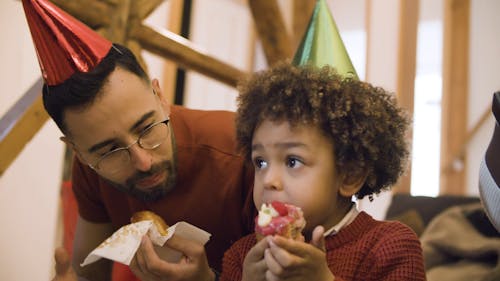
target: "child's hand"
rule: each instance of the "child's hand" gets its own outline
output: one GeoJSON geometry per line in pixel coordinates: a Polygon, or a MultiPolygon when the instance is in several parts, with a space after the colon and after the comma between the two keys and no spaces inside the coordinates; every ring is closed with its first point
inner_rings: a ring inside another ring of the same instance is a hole
{"type": "Polygon", "coordinates": [[[289,281],[296,280],[305,280],[332,281],[334,277],[327,264],[325,250],[323,233],[325,229],[321,226],[314,228],[311,244],[298,241],[292,240],[277,236],[267,238],[270,248],[265,251],[265,262],[267,266],[266,280],[270,281],[285,280],[289,281]]]}
{"type": "Polygon", "coordinates": [[[270,247],[266,239],[262,239],[250,250],[245,258],[243,266],[242,281],[266,281],[265,275],[267,268],[266,264],[264,260],[264,252],[270,247]]]}

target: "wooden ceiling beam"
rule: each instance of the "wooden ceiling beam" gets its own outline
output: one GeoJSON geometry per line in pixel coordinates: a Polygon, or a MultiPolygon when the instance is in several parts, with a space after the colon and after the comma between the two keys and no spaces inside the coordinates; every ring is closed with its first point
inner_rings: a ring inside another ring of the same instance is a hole
{"type": "Polygon", "coordinates": [[[293,0],[293,21],[292,25],[293,29],[292,34],[294,50],[298,49],[298,47],[306,30],[308,24],[311,18],[314,8],[316,4],[316,1],[293,0]]]}
{"type": "Polygon", "coordinates": [[[249,0],[248,2],[259,36],[258,36],[261,41],[268,64],[268,65],[272,65],[277,62],[291,57],[293,54],[292,43],[288,35],[283,18],[276,0],[249,0]]]}
{"type": "Polygon", "coordinates": [[[160,30],[144,25],[132,25],[130,31],[129,38],[136,40],[141,44],[143,48],[151,52],[174,61],[181,67],[186,69],[193,70],[219,81],[228,85],[235,87],[240,79],[246,74],[244,72],[209,55],[199,49],[188,40],[174,33],[167,30],[160,30]]]}
{"type": "Polygon", "coordinates": [[[128,34],[129,17],[131,10],[131,5],[132,0],[122,0],[119,4],[114,7],[113,14],[111,18],[110,23],[107,29],[106,35],[105,37],[114,43],[118,43],[124,45],[127,40],[128,34]]]}
{"type": "Polygon", "coordinates": [[[17,101],[14,105],[0,120],[0,178],[10,165],[29,142],[38,132],[48,119],[49,117],[43,106],[41,91],[43,82],[41,77],[28,91],[21,99],[17,101]]]}
{"type": "Polygon", "coordinates": [[[96,1],[92,0],[80,0],[76,1],[72,0],[50,0],[55,4],[62,9],[76,18],[83,22],[90,27],[94,29],[99,28],[103,26],[109,26],[111,22],[111,16],[114,12],[115,7],[110,5],[103,2],[96,1]],[[83,6],[86,9],[82,9],[83,6]]]}
{"type": "Polygon", "coordinates": [[[148,17],[164,0],[133,0],[132,3],[131,15],[134,17],[141,19],[144,19],[148,17]]]}

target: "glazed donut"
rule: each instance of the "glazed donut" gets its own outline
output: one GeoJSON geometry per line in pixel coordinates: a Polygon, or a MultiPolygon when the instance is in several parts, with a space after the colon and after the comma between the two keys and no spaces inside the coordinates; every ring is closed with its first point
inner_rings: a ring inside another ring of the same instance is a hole
{"type": "Polygon", "coordinates": [[[150,211],[144,210],[145,211],[140,211],[133,214],[131,218],[131,222],[134,223],[141,221],[148,220],[154,221],[153,222],[157,229],[159,233],[163,236],[167,235],[167,231],[168,227],[169,227],[161,217],[150,211]]]}
{"type": "Polygon", "coordinates": [[[278,235],[296,240],[300,235],[306,224],[302,211],[299,207],[277,201],[274,201],[268,204],[264,203],[261,207],[258,215],[255,219],[255,231],[257,240],[259,241],[264,237],[270,235],[278,235]]]}

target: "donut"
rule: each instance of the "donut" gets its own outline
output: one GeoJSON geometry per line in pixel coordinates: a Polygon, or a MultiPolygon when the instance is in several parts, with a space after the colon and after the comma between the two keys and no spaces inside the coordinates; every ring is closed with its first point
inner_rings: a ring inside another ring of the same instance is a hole
{"type": "Polygon", "coordinates": [[[162,218],[153,212],[145,210],[146,211],[142,211],[136,212],[134,213],[131,218],[131,222],[134,223],[141,221],[147,220],[151,220],[156,227],[159,233],[163,236],[167,235],[168,231],[167,230],[169,226],[168,226],[162,218]]]}
{"type": "Polygon", "coordinates": [[[264,237],[270,235],[277,235],[293,239],[297,239],[300,235],[306,224],[301,208],[293,205],[277,201],[272,202],[267,204],[266,203],[262,204],[258,214],[255,219],[255,231],[258,242],[264,237]]]}

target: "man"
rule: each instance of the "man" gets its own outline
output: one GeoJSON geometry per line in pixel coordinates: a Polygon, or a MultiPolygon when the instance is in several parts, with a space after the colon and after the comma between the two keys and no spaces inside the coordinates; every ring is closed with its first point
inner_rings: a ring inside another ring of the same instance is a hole
{"type": "Polygon", "coordinates": [[[120,227],[128,223],[133,213],[142,210],[150,210],[158,214],[170,225],[184,220],[213,234],[205,250],[203,246],[175,236],[165,244],[185,254],[179,263],[169,263],[160,259],[154,251],[150,240],[145,237],[129,267],[140,280],[215,280],[223,254],[233,241],[252,231],[252,221],[254,216],[251,187],[253,183],[253,169],[247,165],[236,149],[233,113],[220,111],[198,111],[170,105],[164,98],[157,79],[150,80],[128,49],[108,41],[45,0],[22,0],[34,40],[45,81],[43,92],[44,107],[65,136],[60,138],[75,151],[72,183],[79,210],[79,214],[74,240],[72,267],[67,253],[62,249],[56,250],[56,280],[76,280],[77,276],[92,280],[110,280],[112,265],[111,261],[104,259],[85,267],[78,266],[91,251],[120,227]]]}
{"type": "Polygon", "coordinates": [[[492,138],[491,139],[480,166],[479,185],[480,196],[486,213],[498,232],[500,232],[500,154],[500,91],[495,93],[494,92],[492,104],[492,112],[495,118],[495,126],[492,138]]]}

